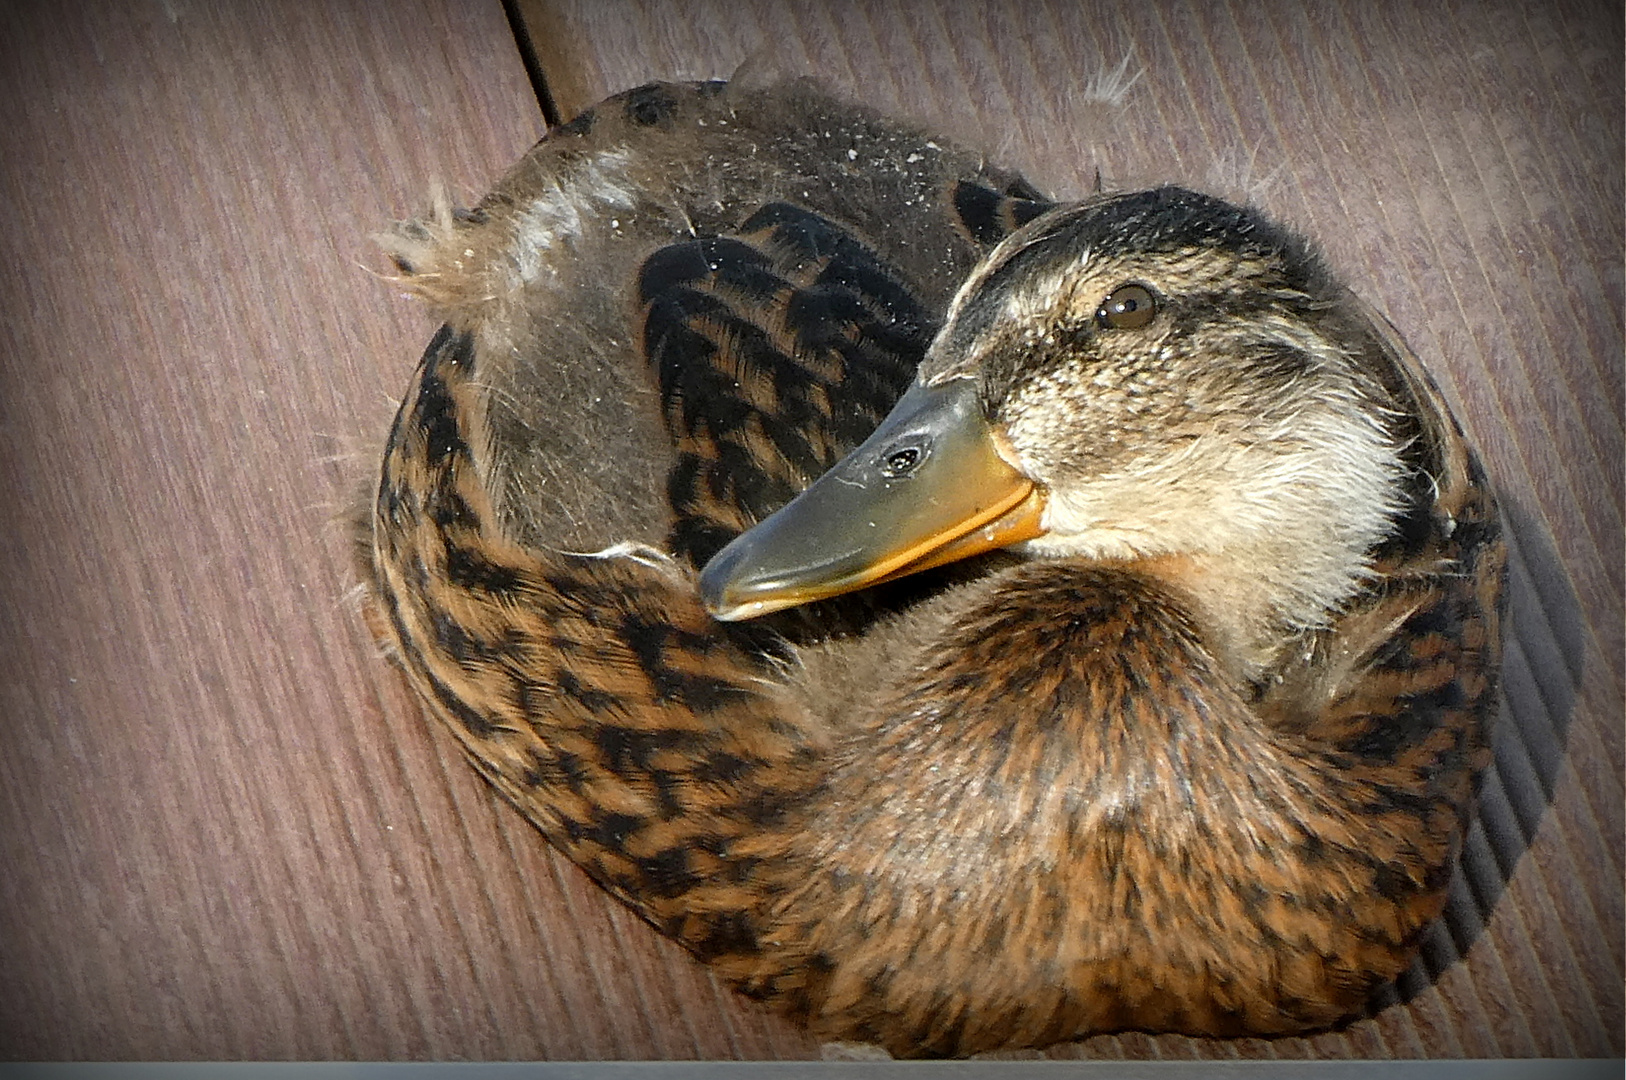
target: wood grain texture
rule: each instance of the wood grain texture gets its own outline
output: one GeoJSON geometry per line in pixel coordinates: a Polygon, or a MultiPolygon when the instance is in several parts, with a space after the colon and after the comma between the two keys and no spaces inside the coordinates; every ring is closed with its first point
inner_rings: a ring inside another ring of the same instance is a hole
{"type": "MultiPolygon", "coordinates": [[[[364,481],[431,324],[361,267],[382,267],[366,235],[420,208],[437,180],[468,198],[488,185],[538,135],[541,122],[498,4],[197,5],[170,0],[149,6],[12,4],[0,11],[0,179],[8,215],[0,236],[0,483],[11,512],[0,546],[0,1058],[770,1058],[815,1054],[809,1040],[732,995],[594,887],[486,789],[372,649],[348,602],[347,539],[333,521],[364,481]]],[[[1392,316],[1439,376],[1508,498],[1516,546],[1505,724],[1451,915],[1402,989],[1410,1000],[1344,1032],[1304,1041],[1218,1043],[1134,1035],[1095,1039],[1055,1056],[1617,1055],[1622,1052],[1621,17],[1608,4],[1414,9],[1411,5],[921,4],[582,3],[530,7],[531,30],[563,113],[652,78],[726,76],[743,61],[803,72],[976,144],[1061,195],[1108,183],[1181,180],[1253,198],[1319,237],[1354,285],[1392,316]],[[1086,74],[1127,55],[1144,74],[1107,126],[1081,99],[1086,74]]]]}

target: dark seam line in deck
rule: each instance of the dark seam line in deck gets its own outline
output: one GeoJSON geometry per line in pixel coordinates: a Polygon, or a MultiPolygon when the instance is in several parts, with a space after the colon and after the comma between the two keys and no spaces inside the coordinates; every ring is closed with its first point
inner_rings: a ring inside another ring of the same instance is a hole
{"type": "Polygon", "coordinates": [[[550,130],[560,125],[562,120],[537,54],[527,25],[518,8],[518,0],[501,0],[501,5],[511,30],[516,47],[536,98],[546,126],[550,130]]]}

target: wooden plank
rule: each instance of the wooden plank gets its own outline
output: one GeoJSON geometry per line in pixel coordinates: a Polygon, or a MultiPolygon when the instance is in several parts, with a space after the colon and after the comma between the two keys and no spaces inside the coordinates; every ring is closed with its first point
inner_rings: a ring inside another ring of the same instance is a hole
{"type": "Polygon", "coordinates": [[[433,324],[365,268],[383,265],[367,235],[423,207],[437,180],[466,196],[483,188],[540,134],[540,118],[498,3],[204,5],[171,0],[163,4],[6,5],[0,12],[0,184],[9,218],[0,235],[0,486],[8,506],[0,581],[0,709],[0,1058],[455,1058],[771,1056],[809,1052],[805,1039],[733,998],[557,859],[468,769],[373,648],[344,594],[353,580],[341,513],[365,486],[394,407],[433,324]]]}
{"type": "MultiPolygon", "coordinates": [[[[538,119],[497,4],[195,6],[9,5],[0,14],[0,181],[12,217],[0,237],[0,486],[10,506],[0,590],[7,645],[0,657],[0,1055],[9,1058],[410,1058],[781,1057],[813,1053],[807,1039],[742,1002],[602,895],[487,792],[373,651],[341,595],[351,577],[339,515],[362,484],[429,323],[361,267],[380,265],[365,237],[386,219],[418,210],[437,179],[468,195],[484,188],[538,134],[538,119]]],[[[1506,729],[1453,914],[1406,990],[1412,1000],[1348,1031],[1306,1040],[1225,1044],[1125,1035],[1057,1053],[1172,1057],[1621,1052],[1621,176],[1619,12],[1577,5],[1438,15],[1395,6],[1114,5],[914,5],[899,19],[891,5],[586,4],[531,12],[563,112],[645,79],[729,74],[742,61],[803,71],[991,150],[1054,190],[1172,178],[1246,192],[1308,229],[1434,362],[1512,502],[1517,554],[1506,729]],[[1081,74],[1127,55],[1145,70],[1121,114],[1102,116],[1079,101],[1081,74]]]]}
{"type": "Polygon", "coordinates": [[[1276,1043],[1194,1044],[1188,1039],[1096,1038],[1075,1052],[1112,1055],[1618,1055],[1622,1049],[1622,436],[1622,118],[1620,10],[1603,4],[1459,5],[1447,11],[1402,4],[1108,3],[756,3],[520,0],[546,76],[565,118],[611,92],[656,79],[807,74],[887,112],[918,118],[1064,197],[1090,191],[1099,172],[1110,186],[1176,181],[1248,198],[1317,237],[1350,283],[1390,315],[1429,362],[1479,446],[1507,504],[1516,546],[1505,713],[1496,758],[1451,910],[1401,989],[1406,1001],[1342,1033],[1276,1043]],[[1118,111],[1090,106],[1085,89],[1122,60],[1140,76],[1118,111]]]}

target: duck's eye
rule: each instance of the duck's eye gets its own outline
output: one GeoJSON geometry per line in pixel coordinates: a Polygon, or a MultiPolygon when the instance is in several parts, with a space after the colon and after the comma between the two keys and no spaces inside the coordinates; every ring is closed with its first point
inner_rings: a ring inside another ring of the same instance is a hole
{"type": "Polygon", "coordinates": [[[1154,295],[1144,286],[1136,284],[1126,284],[1118,287],[1106,299],[1096,313],[1097,322],[1105,329],[1137,329],[1149,325],[1156,313],[1156,301],[1154,295]]]}
{"type": "Polygon", "coordinates": [[[924,445],[905,444],[895,446],[880,457],[878,463],[881,473],[888,478],[893,479],[903,478],[913,472],[926,457],[926,449],[924,445]]]}

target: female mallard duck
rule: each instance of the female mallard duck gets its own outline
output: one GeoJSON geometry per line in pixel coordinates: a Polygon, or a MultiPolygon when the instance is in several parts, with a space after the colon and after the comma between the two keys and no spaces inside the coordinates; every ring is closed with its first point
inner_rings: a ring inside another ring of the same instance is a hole
{"type": "Polygon", "coordinates": [[[647,87],[613,99],[540,143],[476,208],[404,227],[391,245],[402,279],[445,315],[391,432],[366,548],[376,630],[483,774],[557,845],[615,895],[753,996],[773,1000],[822,1037],[878,1043],[896,1055],[965,1054],[1125,1029],[1218,1035],[1298,1033],[1347,1019],[1408,963],[1423,927],[1439,913],[1486,746],[1485,720],[1494,698],[1503,553],[1492,496],[1438,393],[1388,326],[1334,282],[1305,243],[1252,211],[1172,186],[1049,207],[1017,178],[796,84],[757,92],[712,85],[647,87]]]}

